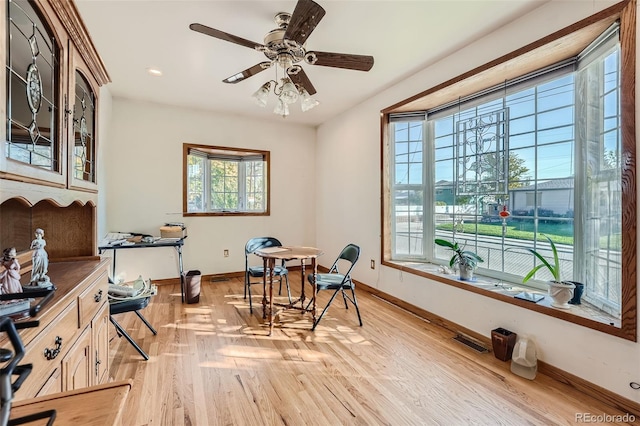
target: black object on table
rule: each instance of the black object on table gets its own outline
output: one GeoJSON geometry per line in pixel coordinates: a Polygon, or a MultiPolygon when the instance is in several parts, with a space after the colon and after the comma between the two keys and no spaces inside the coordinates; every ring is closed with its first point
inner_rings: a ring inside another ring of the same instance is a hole
{"type": "Polygon", "coordinates": [[[184,244],[184,238],[178,239],[161,239],[151,243],[140,242],[138,243],[126,243],[114,245],[109,244],[98,246],[99,255],[108,250],[113,250],[112,273],[113,277],[115,277],[116,267],[116,255],[118,250],[125,249],[140,249],[147,248],[170,247],[174,247],[178,254],[179,269],[181,289],[181,296],[183,304],[185,300],[184,275],[183,266],[182,247],[184,244]]]}

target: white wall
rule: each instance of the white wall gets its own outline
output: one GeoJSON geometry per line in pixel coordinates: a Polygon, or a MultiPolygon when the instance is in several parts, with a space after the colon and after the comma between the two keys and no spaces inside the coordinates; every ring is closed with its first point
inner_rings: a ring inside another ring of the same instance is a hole
{"type": "MultiPolygon", "coordinates": [[[[309,127],[288,125],[280,120],[260,121],[237,116],[114,98],[108,143],[103,148],[106,180],[100,190],[106,195],[106,231],[140,232],[159,236],[159,228],[166,222],[184,221],[189,230],[183,251],[185,270],[198,269],[204,274],[244,271],[244,245],[249,238],[257,236],[275,236],[287,245],[313,245],[315,241],[315,130],[309,127]],[[182,217],[183,143],[190,143],[266,150],[270,151],[271,189],[271,215],[255,217],[182,217]],[[229,249],[230,257],[223,257],[223,249],[229,249]]],[[[177,277],[177,255],[173,248],[120,250],[117,255],[117,275],[126,280],[135,279],[140,273],[144,278],[159,279],[177,277]]]]}
{"type": "MultiPolygon", "coordinates": [[[[332,167],[317,167],[317,246],[335,254],[347,242],[358,243],[362,249],[362,259],[356,268],[353,278],[488,337],[491,330],[499,326],[507,328],[522,336],[528,335],[536,342],[541,360],[640,403],[640,392],[630,388],[629,381],[640,381],[640,345],[564,321],[386,267],[370,270],[369,259],[380,260],[380,110],[512,51],[586,17],[616,2],[551,1],[532,12],[484,37],[374,97],[350,111],[324,124],[318,129],[316,158],[318,166],[331,163],[332,167]]],[[[362,317],[366,327],[366,311],[362,317]]]]}

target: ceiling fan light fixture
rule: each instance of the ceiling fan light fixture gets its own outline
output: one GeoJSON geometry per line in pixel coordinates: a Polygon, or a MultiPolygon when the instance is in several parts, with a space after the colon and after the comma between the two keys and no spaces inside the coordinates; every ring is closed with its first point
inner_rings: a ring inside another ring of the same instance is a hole
{"type": "Polygon", "coordinates": [[[309,94],[303,87],[300,94],[301,98],[301,108],[303,112],[306,112],[310,110],[316,106],[319,105],[320,102],[313,98],[309,94]]]}
{"type": "Polygon", "coordinates": [[[268,94],[272,89],[278,100],[275,113],[286,117],[289,113],[288,105],[300,99],[302,111],[306,112],[320,103],[311,97],[317,92],[300,64],[303,61],[311,65],[369,72],[374,63],[374,58],[368,55],[350,54],[320,51],[307,51],[306,44],[308,38],[325,15],[326,11],[313,0],[297,0],[293,13],[281,12],[277,13],[274,18],[277,28],[270,31],[264,36],[264,44],[259,43],[213,28],[197,23],[190,24],[189,29],[217,39],[232,43],[263,53],[268,59],[221,81],[225,83],[238,83],[271,67],[275,68],[276,77],[252,95],[259,106],[266,106],[268,94]],[[285,77],[279,80],[279,72],[285,77]]]}
{"type": "Polygon", "coordinates": [[[282,85],[280,93],[279,98],[282,102],[286,104],[290,104],[295,103],[298,99],[299,95],[298,91],[295,86],[289,78],[282,78],[282,85]]]}
{"type": "Polygon", "coordinates": [[[289,115],[289,109],[288,104],[282,101],[280,98],[274,110],[274,114],[280,115],[284,118],[289,115]]]}
{"type": "Polygon", "coordinates": [[[271,82],[268,82],[264,84],[251,96],[255,99],[256,104],[262,107],[266,107],[267,103],[268,96],[271,88],[271,82]]]}

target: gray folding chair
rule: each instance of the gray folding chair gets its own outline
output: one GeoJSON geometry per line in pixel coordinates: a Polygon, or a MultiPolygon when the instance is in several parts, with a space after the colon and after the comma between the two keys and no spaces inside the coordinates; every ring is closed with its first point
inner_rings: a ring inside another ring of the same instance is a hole
{"type": "MultiPolygon", "coordinates": [[[[263,265],[257,266],[249,266],[249,255],[262,248],[283,246],[278,239],[271,237],[257,237],[249,240],[245,246],[245,275],[244,296],[245,300],[249,295],[250,312],[252,313],[251,285],[256,284],[263,284],[264,280],[250,280],[253,278],[262,278],[265,273],[263,265]]],[[[289,302],[291,302],[291,296],[288,278],[288,270],[284,259],[281,265],[274,267],[274,276],[277,276],[279,280],[279,295],[281,295],[282,287],[282,279],[285,279],[289,302]]],[[[268,276],[271,272],[267,269],[266,273],[268,276]]]]}
{"type": "Polygon", "coordinates": [[[308,280],[310,284],[316,287],[316,293],[322,290],[333,290],[334,292],[320,315],[313,324],[312,331],[314,330],[339,292],[342,294],[346,309],[348,309],[347,301],[351,302],[355,307],[358,318],[359,326],[363,326],[355,292],[355,286],[350,274],[359,257],[360,251],[360,247],[354,244],[348,244],[342,251],[331,267],[328,273],[319,273],[314,283],[314,274],[308,274],[308,280]],[[348,268],[345,274],[341,274],[338,269],[340,263],[344,263],[348,264],[348,268]],[[350,297],[344,290],[351,290],[350,297]]]}

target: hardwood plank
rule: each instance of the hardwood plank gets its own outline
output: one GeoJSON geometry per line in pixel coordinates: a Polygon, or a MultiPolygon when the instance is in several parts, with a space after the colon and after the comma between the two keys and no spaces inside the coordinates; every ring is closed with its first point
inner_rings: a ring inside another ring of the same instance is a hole
{"type": "MultiPolygon", "coordinates": [[[[253,286],[254,313],[250,315],[248,303],[243,297],[243,278],[230,278],[224,281],[203,281],[200,303],[191,305],[180,303],[179,284],[164,284],[143,313],[158,330],[158,336],[152,335],[134,314],[121,314],[118,320],[150,355],[150,360],[145,362],[127,341],[115,338],[111,342],[112,361],[110,373],[112,380],[133,379],[133,385],[122,416],[125,425],[161,424],[166,425],[234,425],[421,424],[574,424],[578,413],[621,415],[626,413],[582,393],[577,389],[540,374],[532,381],[513,375],[506,363],[495,358],[492,353],[478,353],[451,339],[456,334],[360,290],[358,296],[364,326],[359,328],[354,308],[347,309],[337,299],[313,333],[310,315],[288,310],[278,315],[271,338],[262,318],[261,287],[253,286]]],[[[290,274],[292,291],[297,292],[301,283],[298,274],[290,274]]],[[[320,307],[328,300],[327,291],[319,295],[320,307]]]]}

